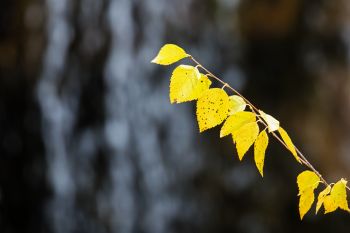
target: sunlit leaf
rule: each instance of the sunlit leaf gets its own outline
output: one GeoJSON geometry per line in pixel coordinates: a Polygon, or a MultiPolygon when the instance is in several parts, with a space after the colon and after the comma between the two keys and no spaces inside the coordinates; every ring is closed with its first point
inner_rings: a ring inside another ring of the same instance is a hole
{"type": "Polygon", "coordinates": [[[301,161],[298,155],[297,154],[295,147],[291,139],[286,131],[281,127],[280,128],[279,126],[278,131],[280,134],[282,138],[282,139],[286,145],[289,150],[298,162],[301,163],[301,161]]]}
{"type": "Polygon", "coordinates": [[[265,152],[268,145],[269,139],[268,141],[268,136],[265,130],[258,135],[258,136],[254,144],[254,157],[255,163],[262,177],[263,177],[263,171],[265,156],[265,152]]]}
{"type": "Polygon", "coordinates": [[[326,195],[328,196],[325,196],[323,204],[324,206],[325,212],[324,212],[325,214],[335,211],[338,207],[331,195],[326,195]]]}
{"type": "Polygon", "coordinates": [[[301,173],[300,173],[297,178],[297,183],[298,185],[300,198],[299,203],[299,208],[300,218],[303,219],[304,215],[308,212],[312,205],[314,201],[314,190],[318,187],[320,179],[314,172],[310,171],[305,171],[301,173]]]}
{"type": "Polygon", "coordinates": [[[332,188],[330,195],[329,195],[324,198],[324,203],[325,213],[329,213],[335,211],[339,206],[339,208],[344,210],[350,212],[350,210],[348,206],[346,188],[347,181],[344,179],[342,179],[336,183],[332,188]]]}
{"type": "Polygon", "coordinates": [[[331,186],[328,185],[323,191],[319,193],[318,198],[317,204],[316,207],[316,215],[317,213],[323,204],[326,196],[327,195],[329,194],[331,190],[331,186]]]}
{"type": "Polygon", "coordinates": [[[200,133],[204,131],[222,123],[226,119],[228,115],[229,105],[229,97],[225,91],[219,88],[213,88],[204,92],[202,96],[198,99],[197,104],[197,110],[196,110],[200,133]]]}
{"type": "Polygon", "coordinates": [[[269,133],[275,131],[279,129],[279,125],[280,125],[279,121],[270,115],[263,112],[264,111],[259,110],[259,112],[261,116],[267,124],[269,133]]]}
{"type": "Polygon", "coordinates": [[[233,95],[229,97],[230,101],[229,115],[232,115],[238,112],[243,111],[244,111],[246,107],[246,103],[243,98],[237,95],[233,95]]]}
{"type": "Polygon", "coordinates": [[[257,123],[255,122],[251,122],[253,123],[248,123],[239,128],[239,129],[232,134],[233,140],[236,144],[237,151],[239,159],[242,160],[245,154],[253,144],[257,138],[259,133],[259,128],[257,123]]]}
{"type": "Polygon", "coordinates": [[[344,210],[350,212],[350,210],[348,206],[347,196],[346,187],[347,181],[344,179],[342,179],[336,183],[333,187],[331,193],[332,196],[334,196],[335,202],[338,204],[339,208],[344,210]]]}
{"type": "Polygon", "coordinates": [[[303,192],[309,189],[311,189],[313,190],[317,188],[319,184],[320,180],[320,179],[317,175],[317,174],[312,171],[306,170],[308,171],[304,171],[298,175],[297,180],[298,187],[299,191],[299,194],[297,195],[302,195],[303,192]]]}
{"type": "Polygon", "coordinates": [[[178,61],[182,59],[190,56],[180,47],[176,45],[172,44],[167,44],[162,47],[157,55],[151,62],[154,63],[161,65],[169,65],[178,61]]]}
{"type": "Polygon", "coordinates": [[[181,65],[174,69],[171,79],[170,84],[170,93],[169,95],[171,103],[180,103],[197,99],[207,90],[210,88],[211,82],[206,75],[200,74],[197,68],[192,66],[186,65],[181,65]]]}
{"type": "Polygon", "coordinates": [[[251,123],[256,121],[256,116],[254,113],[246,111],[241,111],[243,112],[238,112],[228,117],[221,129],[220,133],[220,137],[223,137],[233,133],[237,130],[244,125],[248,123],[251,123]]]}
{"type": "Polygon", "coordinates": [[[308,212],[312,205],[315,199],[313,190],[310,190],[310,189],[306,191],[300,196],[299,203],[299,209],[300,219],[302,220],[305,214],[308,212]]]}

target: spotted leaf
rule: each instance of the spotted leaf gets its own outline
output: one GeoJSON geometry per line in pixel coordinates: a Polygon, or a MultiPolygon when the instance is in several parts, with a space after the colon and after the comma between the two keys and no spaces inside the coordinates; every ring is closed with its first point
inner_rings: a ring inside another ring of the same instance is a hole
{"type": "Polygon", "coordinates": [[[268,136],[265,130],[258,135],[258,136],[254,144],[254,158],[256,166],[262,177],[263,177],[263,171],[265,156],[265,154],[268,144],[269,141],[268,136]]]}
{"type": "Polygon", "coordinates": [[[214,127],[220,124],[227,118],[229,109],[229,98],[226,92],[219,88],[213,88],[204,92],[202,96],[198,99],[197,104],[197,111],[196,109],[197,119],[198,123],[200,132],[202,132],[206,130],[214,127]]]}

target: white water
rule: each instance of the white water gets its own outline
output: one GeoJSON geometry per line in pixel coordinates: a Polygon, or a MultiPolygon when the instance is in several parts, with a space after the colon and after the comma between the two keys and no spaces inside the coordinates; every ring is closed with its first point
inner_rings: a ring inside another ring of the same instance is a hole
{"type": "MultiPolygon", "coordinates": [[[[43,115],[43,132],[46,149],[49,181],[53,194],[47,205],[47,220],[53,232],[64,233],[81,231],[86,232],[111,232],[126,233],[142,231],[155,233],[171,232],[171,223],[180,214],[186,215],[185,199],[172,190],[193,174],[202,165],[198,152],[191,145],[196,129],[194,124],[189,125],[192,117],[189,109],[181,108],[176,110],[168,103],[167,92],[168,81],[164,79],[160,84],[155,85],[153,76],[155,68],[149,62],[159,48],[164,42],[166,25],[161,19],[166,18],[170,21],[176,21],[176,12],[170,7],[176,3],[169,1],[150,1],[111,0],[104,18],[111,33],[111,42],[103,79],[107,88],[105,98],[106,120],[102,129],[86,128],[83,134],[76,134],[74,127],[77,122],[77,114],[80,95],[80,84],[81,80],[74,64],[69,63],[69,47],[75,32],[70,21],[74,5],[68,0],[48,0],[48,20],[47,25],[48,43],[45,55],[42,77],[38,87],[38,97],[43,115]],[[108,170],[103,178],[103,187],[99,190],[93,190],[93,183],[97,175],[91,170],[96,153],[96,146],[102,146],[108,153],[108,170]],[[84,188],[92,192],[91,204],[94,214],[90,215],[76,201],[84,188]],[[133,17],[133,8],[137,4],[142,5],[141,25],[137,25],[133,17]],[[160,138],[159,124],[167,130],[166,138],[160,138]],[[137,37],[137,27],[143,29],[142,40],[137,37]]],[[[97,19],[103,5],[91,0],[84,0],[81,5],[80,23],[87,28],[97,19]]],[[[185,17],[190,0],[183,0],[179,3],[185,17]]]]}

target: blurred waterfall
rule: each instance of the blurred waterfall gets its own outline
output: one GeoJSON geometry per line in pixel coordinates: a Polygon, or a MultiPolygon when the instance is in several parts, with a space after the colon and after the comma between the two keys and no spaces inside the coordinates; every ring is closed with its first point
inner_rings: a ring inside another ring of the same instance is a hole
{"type": "Polygon", "coordinates": [[[48,173],[48,178],[53,190],[53,198],[49,205],[47,212],[52,219],[50,222],[55,230],[55,232],[72,232],[74,219],[74,192],[75,186],[70,162],[71,158],[69,151],[68,144],[73,132],[72,132],[75,120],[74,116],[79,95],[77,91],[65,90],[60,93],[59,87],[65,69],[68,50],[72,34],[72,30],[67,17],[69,13],[69,1],[65,0],[60,1],[56,0],[47,0],[48,14],[47,31],[48,39],[48,43],[45,55],[42,76],[38,89],[38,96],[43,116],[43,132],[46,149],[48,173]]]}
{"type": "MultiPolygon", "coordinates": [[[[74,63],[68,50],[75,32],[69,20],[76,7],[71,1],[48,0],[47,4],[49,12],[47,26],[48,40],[42,77],[38,89],[38,97],[43,115],[43,132],[46,149],[49,179],[53,191],[53,195],[47,210],[48,220],[54,232],[63,233],[80,231],[87,232],[102,232],[106,231],[122,233],[139,232],[172,232],[174,221],[181,216],[191,217],[186,212],[193,211],[193,207],[184,209],[187,199],[174,189],[185,184],[201,165],[200,158],[191,143],[196,129],[194,125],[189,125],[191,116],[187,109],[177,110],[176,119],[171,119],[175,112],[168,102],[167,92],[168,80],[164,79],[155,86],[153,74],[155,67],[150,65],[150,61],[164,41],[167,24],[158,19],[177,17],[171,7],[172,1],[147,1],[113,0],[108,3],[105,18],[111,34],[111,41],[104,73],[106,90],[105,101],[105,124],[93,134],[81,135],[76,132],[77,117],[81,95],[81,81],[78,64],[74,63]],[[84,182],[95,182],[99,174],[90,169],[93,165],[97,144],[102,144],[107,154],[107,169],[102,188],[94,191],[97,197],[90,200],[90,206],[96,214],[92,217],[86,216],[86,210],[77,203],[79,191],[84,186],[84,182]],[[138,8],[140,20],[135,20],[134,10],[138,8]],[[71,145],[72,141],[81,143],[71,145]]],[[[88,28],[102,11],[102,5],[90,0],[81,1],[82,26],[88,28]]],[[[189,8],[190,0],[183,0],[177,3],[185,9],[189,8]]]]}
{"type": "MultiPolygon", "coordinates": [[[[181,175],[187,176],[200,165],[196,153],[190,148],[191,136],[185,131],[180,131],[188,125],[188,119],[173,121],[169,120],[174,111],[168,103],[168,98],[165,98],[168,82],[162,82],[160,86],[154,84],[149,61],[164,41],[164,35],[166,28],[166,24],[159,20],[169,13],[170,16],[169,1],[145,1],[139,2],[126,0],[112,1],[108,13],[108,20],[112,34],[111,51],[106,65],[105,76],[107,89],[106,102],[106,117],[105,134],[107,145],[111,152],[110,173],[113,185],[107,199],[102,197],[102,201],[107,200],[114,218],[112,226],[115,232],[171,232],[172,221],[179,215],[183,202],[177,193],[171,191],[181,177],[177,172],[178,167],[173,163],[172,159],[181,160],[185,163],[194,160],[189,167],[183,167],[181,175]],[[135,7],[142,9],[141,22],[135,22],[133,12],[135,7]],[[159,125],[173,133],[161,135],[159,125]],[[141,28],[142,41],[138,36],[134,28],[141,28]],[[134,45],[139,48],[135,51],[134,45]],[[180,130],[174,132],[170,129],[180,130]],[[173,164],[167,164],[169,160],[173,164]]],[[[186,9],[190,1],[181,1],[182,6],[186,9]]]]}

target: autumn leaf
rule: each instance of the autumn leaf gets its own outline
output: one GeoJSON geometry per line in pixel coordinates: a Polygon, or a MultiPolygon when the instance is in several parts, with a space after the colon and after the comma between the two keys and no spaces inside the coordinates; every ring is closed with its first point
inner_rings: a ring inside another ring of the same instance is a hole
{"type": "Polygon", "coordinates": [[[299,208],[300,218],[303,219],[304,215],[308,212],[312,205],[314,201],[314,190],[318,187],[320,179],[314,172],[310,171],[305,171],[301,173],[300,173],[297,178],[297,182],[299,190],[300,199],[299,200],[299,208]]]}
{"type": "Polygon", "coordinates": [[[333,196],[335,201],[340,209],[350,212],[350,210],[348,206],[347,197],[346,187],[347,181],[344,179],[342,179],[339,181],[332,187],[331,196],[333,196]]]}
{"type": "Polygon", "coordinates": [[[302,220],[305,214],[308,212],[312,205],[315,199],[313,190],[308,190],[304,192],[303,195],[300,196],[299,203],[299,209],[300,219],[302,220]]]}
{"type": "Polygon", "coordinates": [[[259,113],[264,120],[267,124],[269,133],[270,133],[279,129],[279,123],[280,125],[279,121],[270,115],[263,112],[264,111],[259,110],[259,113]]]}
{"type": "Polygon", "coordinates": [[[265,152],[268,145],[268,136],[265,130],[258,135],[258,136],[254,144],[254,158],[256,166],[262,177],[263,177],[263,171],[265,156],[265,152]]]}
{"type": "Polygon", "coordinates": [[[257,123],[256,122],[252,122],[244,125],[232,134],[233,140],[236,144],[237,151],[239,159],[240,160],[242,160],[245,154],[253,144],[257,138],[259,133],[259,128],[257,123]]]}
{"type": "Polygon", "coordinates": [[[302,193],[309,189],[311,189],[313,190],[317,188],[320,181],[320,179],[317,175],[317,174],[312,171],[307,170],[299,174],[297,178],[297,182],[299,191],[298,195],[302,195],[302,193]]]}
{"type": "Polygon", "coordinates": [[[347,181],[344,179],[342,179],[339,181],[332,187],[330,195],[329,195],[324,198],[324,202],[323,202],[325,210],[325,214],[328,213],[335,211],[338,207],[346,211],[350,212],[350,210],[348,206],[346,188],[347,181]]]}
{"type": "Polygon", "coordinates": [[[197,119],[198,123],[200,132],[204,131],[222,123],[226,119],[228,115],[229,105],[229,98],[225,91],[219,88],[213,88],[204,92],[202,96],[198,99],[197,104],[197,111],[196,109],[197,119]]]}
{"type": "Polygon", "coordinates": [[[328,185],[323,191],[319,193],[318,198],[317,204],[316,207],[316,215],[317,213],[323,204],[326,196],[327,195],[329,194],[331,190],[331,186],[328,185]]]}
{"type": "Polygon", "coordinates": [[[197,68],[192,66],[186,65],[181,65],[174,69],[171,77],[170,86],[170,93],[169,95],[171,103],[180,103],[197,99],[207,90],[210,88],[211,82],[206,75],[200,74],[197,68]]]}
{"type": "Polygon", "coordinates": [[[301,163],[301,160],[297,154],[295,147],[291,139],[286,131],[281,127],[280,128],[279,126],[278,131],[280,134],[282,138],[282,139],[286,145],[288,149],[299,163],[301,163]]]}
{"type": "Polygon", "coordinates": [[[238,112],[228,117],[221,129],[220,133],[220,137],[223,137],[233,133],[239,129],[244,125],[248,123],[251,123],[256,121],[256,116],[254,113],[246,111],[241,111],[243,112],[238,112]]]}
{"type": "Polygon", "coordinates": [[[243,111],[244,111],[246,107],[246,103],[243,98],[237,95],[233,95],[229,97],[230,100],[229,115],[232,115],[238,112],[243,111]]]}
{"type": "Polygon", "coordinates": [[[335,202],[335,201],[332,197],[331,195],[327,195],[329,196],[325,196],[323,204],[324,206],[325,211],[324,214],[325,214],[335,211],[338,207],[335,202]]]}
{"type": "Polygon", "coordinates": [[[176,45],[172,44],[167,44],[162,47],[157,55],[151,62],[154,63],[161,65],[169,65],[178,61],[182,59],[190,56],[180,47],[176,45]]]}
{"type": "Polygon", "coordinates": [[[203,93],[209,89],[212,83],[208,77],[206,76],[208,75],[201,74],[201,76],[198,83],[195,85],[194,86],[193,90],[189,98],[193,99],[193,100],[197,99],[201,97],[203,93]]]}

